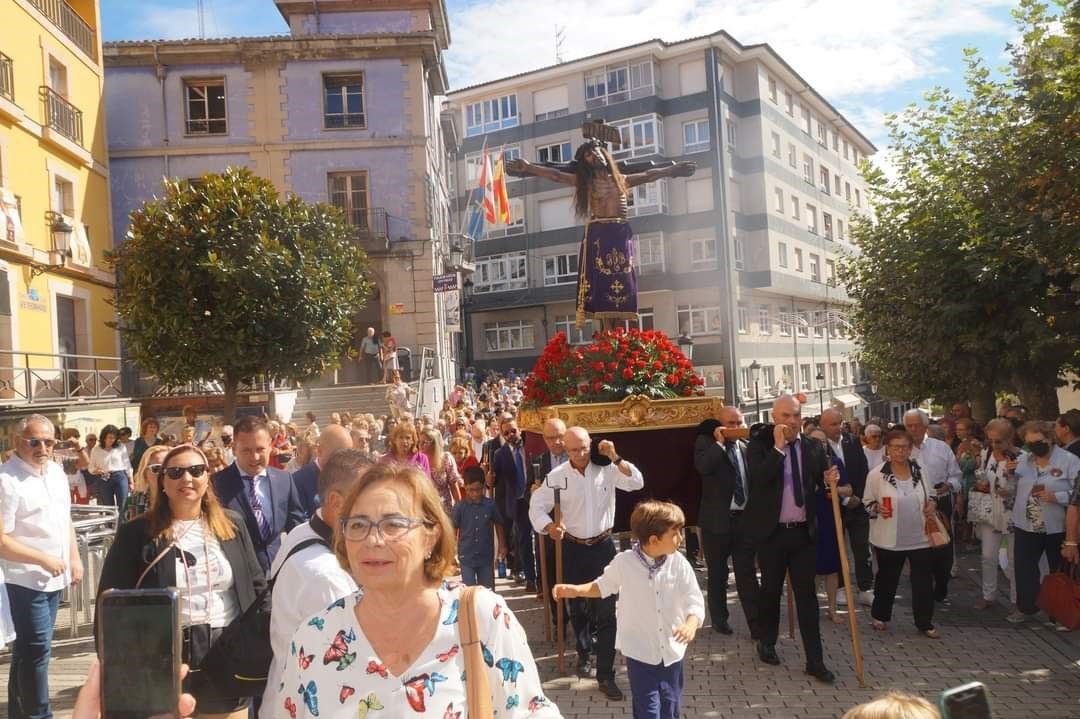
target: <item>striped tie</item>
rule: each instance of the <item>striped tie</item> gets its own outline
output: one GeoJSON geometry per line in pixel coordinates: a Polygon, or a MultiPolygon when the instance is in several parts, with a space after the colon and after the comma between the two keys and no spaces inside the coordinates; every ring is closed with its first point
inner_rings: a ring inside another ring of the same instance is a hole
{"type": "Polygon", "coordinates": [[[261,539],[265,542],[269,540],[271,530],[263,511],[261,503],[255,488],[255,477],[244,477],[247,488],[247,493],[250,506],[254,515],[261,539]]]}

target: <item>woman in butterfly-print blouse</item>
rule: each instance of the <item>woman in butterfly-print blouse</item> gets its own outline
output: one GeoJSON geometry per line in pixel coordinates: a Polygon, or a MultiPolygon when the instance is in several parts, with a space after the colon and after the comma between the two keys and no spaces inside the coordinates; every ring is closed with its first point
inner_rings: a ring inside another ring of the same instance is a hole
{"type": "MultiPolygon", "coordinates": [[[[439,719],[469,719],[463,675],[465,664],[458,631],[458,606],[462,586],[445,582],[456,555],[454,534],[430,479],[416,466],[380,464],[369,469],[348,493],[335,539],[336,557],[363,589],[350,597],[342,599],[302,624],[294,635],[273,714],[274,719],[370,717],[377,719],[432,717],[439,719]]],[[[479,633],[496,717],[562,717],[560,711],[545,695],[524,631],[500,597],[483,589],[476,598],[479,633]]]]}

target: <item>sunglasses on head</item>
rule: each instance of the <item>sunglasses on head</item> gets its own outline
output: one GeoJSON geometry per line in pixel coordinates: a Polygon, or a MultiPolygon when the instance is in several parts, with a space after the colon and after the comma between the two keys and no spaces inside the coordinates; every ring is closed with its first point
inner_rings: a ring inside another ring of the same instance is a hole
{"type": "Polygon", "coordinates": [[[177,480],[181,478],[185,473],[189,474],[192,478],[198,478],[204,475],[208,467],[204,464],[196,464],[185,467],[179,466],[167,467],[162,470],[164,475],[170,479],[177,480]]]}
{"type": "Polygon", "coordinates": [[[55,445],[56,441],[55,439],[42,439],[32,438],[26,440],[28,444],[31,448],[37,448],[42,445],[47,448],[51,448],[55,445]]]}

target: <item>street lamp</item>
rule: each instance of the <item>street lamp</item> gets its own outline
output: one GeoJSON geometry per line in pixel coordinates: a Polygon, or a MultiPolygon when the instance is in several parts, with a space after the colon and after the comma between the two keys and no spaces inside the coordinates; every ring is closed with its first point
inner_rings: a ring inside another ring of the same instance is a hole
{"type": "Polygon", "coordinates": [[[463,262],[464,252],[462,245],[456,241],[450,245],[448,252],[449,262],[452,270],[456,270],[460,268],[463,262]]]}
{"type": "Polygon", "coordinates": [[[823,385],[825,380],[825,376],[823,371],[819,371],[815,378],[818,384],[819,400],[819,414],[824,411],[823,398],[823,385]]]}
{"type": "Polygon", "coordinates": [[[677,344],[687,359],[692,361],[694,345],[693,341],[689,334],[685,332],[679,336],[677,340],[677,344]]]}
{"type": "Polygon", "coordinates": [[[465,365],[467,367],[471,366],[471,314],[468,310],[473,298],[474,284],[471,278],[466,278],[462,284],[461,296],[462,300],[464,332],[463,337],[464,343],[465,365]]]}
{"type": "Polygon", "coordinates": [[[756,360],[753,360],[749,366],[752,381],[754,385],[755,403],[755,407],[756,421],[761,422],[759,388],[759,378],[761,366],[756,360]]]}

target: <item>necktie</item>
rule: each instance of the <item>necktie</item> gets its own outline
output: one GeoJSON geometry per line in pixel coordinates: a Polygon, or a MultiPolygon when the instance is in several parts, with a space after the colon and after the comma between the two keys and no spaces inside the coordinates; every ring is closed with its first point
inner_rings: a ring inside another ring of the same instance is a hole
{"type": "Polygon", "coordinates": [[[794,501],[797,507],[802,507],[804,504],[803,485],[802,485],[798,459],[799,451],[798,439],[788,444],[787,448],[791,463],[792,486],[794,501]]]}
{"type": "Polygon", "coordinates": [[[735,480],[734,497],[735,503],[741,506],[745,504],[746,498],[741,467],[739,462],[738,451],[737,447],[734,442],[725,443],[726,452],[735,470],[735,480]]]}
{"type": "Polygon", "coordinates": [[[526,474],[523,455],[523,449],[519,446],[514,449],[516,476],[515,498],[519,498],[524,495],[526,484],[526,474]]]}
{"type": "Polygon", "coordinates": [[[248,499],[259,531],[260,537],[263,541],[268,541],[271,532],[269,524],[263,512],[261,502],[255,489],[255,477],[244,477],[248,499]]]}

